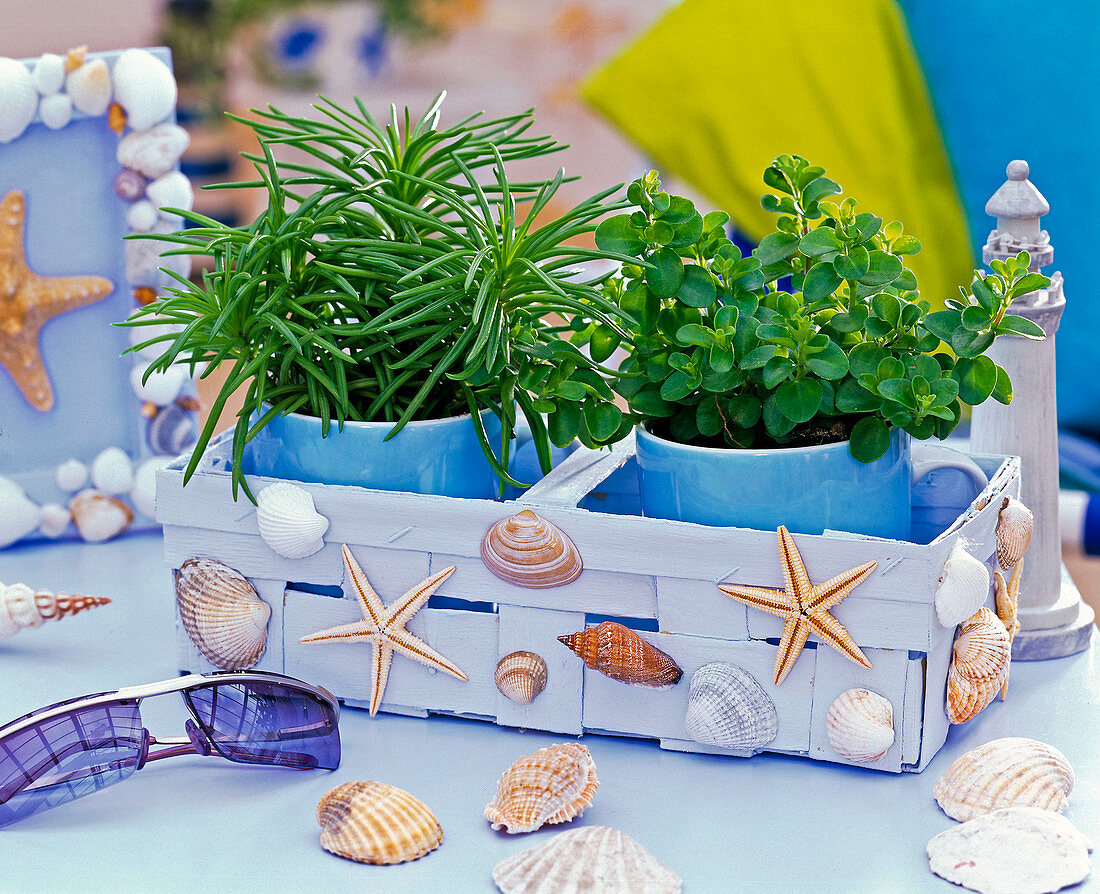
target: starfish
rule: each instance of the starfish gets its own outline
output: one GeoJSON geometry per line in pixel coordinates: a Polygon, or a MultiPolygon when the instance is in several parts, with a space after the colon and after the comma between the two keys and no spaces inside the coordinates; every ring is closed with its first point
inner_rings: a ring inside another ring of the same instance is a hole
{"type": "MultiPolygon", "coordinates": [[[[995,588],[995,603],[998,616],[1005,625],[1011,644],[1020,627],[1017,615],[1020,584],[1024,558],[1020,557],[1007,583],[1000,570],[994,570],[995,588]]],[[[1000,692],[1001,700],[1005,700],[1008,687],[1008,671],[1000,692]]]]}
{"type": "Polygon", "coordinates": [[[44,413],[53,407],[53,396],[49,378],[44,366],[38,341],[41,327],[55,316],[102,299],[114,289],[111,281],[98,276],[41,277],[26,266],[23,249],[26,202],[22,191],[10,191],[0,201],[0,365],[6,369],[30,404],[44,413]]]}
{"type": "Polygon", "coordinates": [[[383,697],[394,650],[424,665],[439,669],[463,681],[469,679],[458,667],[404,628],[436,590],[457,568],[451,566],[415,586],[388,607],[384,605],[369,583],[364,573],[345,544],[341,548],[348,577],[356,593],[364,620],[326,629],[301,638],[302,643],[325,641],[366,641],[372,644],[373,670],[370,715],[376,714],[383,697]]]}
{"type": "Polygon", "coordinates": [[[812,586],[792,537],[785,527],[780,526],[777,532],[785,584],[784,590],[749,586],[719,584],[719,590],[735,599],[785,620],[784,626],[774,665],[774,684],[779,685],[793,667],[811,632],[854,662],[868,668],[873,666],[842,625],[827,611],[840,603],[855,587],[866,579],[877,565],[872,561],[848,570],[817,586],[812,586]]]}

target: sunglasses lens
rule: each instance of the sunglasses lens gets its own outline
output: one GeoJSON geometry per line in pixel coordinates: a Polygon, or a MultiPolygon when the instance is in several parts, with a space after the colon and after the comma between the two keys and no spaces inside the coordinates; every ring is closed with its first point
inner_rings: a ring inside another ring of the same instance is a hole
{"type": "Polygon", "coordinates": [[[335,769],[340,763],[340,744],[336,710],[327,702],[309,693],[278,683],[244,682],[238,683],[220,683],[188,691],[184,695],[195,717],[219,753],[230,760],[243,763],[277,765],[306,769],[316,768],[335,769]]]}
{"type": "Polygon", "coordinates": [[[0,828],[35,813],[76,799],[125,779],[136,771],[144,752],[144,733],[136,701],[122,701],[69,712],[0,738],[0,828]]]}

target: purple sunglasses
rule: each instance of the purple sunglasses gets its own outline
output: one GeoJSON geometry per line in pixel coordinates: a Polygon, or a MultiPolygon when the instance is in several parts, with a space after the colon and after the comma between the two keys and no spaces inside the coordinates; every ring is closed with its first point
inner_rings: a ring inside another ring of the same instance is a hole
{"type": "Polygon", "coordinates": [[[339,705],[328,691],[287,676],[259,671],[236,671],[203,675],[199,674],[72,699],[36,711],[0,727],[0,828],[126,779],[150,761],[186,754],[210,755],[212,751],[237,763],[284,766],[299,769],[336,769],[340,763],[339,705]],[[157,740],[143,726],[139,709],[141,699],[179,691],[193,718],[185,722],[186,736],[157,740]],[[154,752],[149,750],[152,745],[170,746],[154,752]]]}

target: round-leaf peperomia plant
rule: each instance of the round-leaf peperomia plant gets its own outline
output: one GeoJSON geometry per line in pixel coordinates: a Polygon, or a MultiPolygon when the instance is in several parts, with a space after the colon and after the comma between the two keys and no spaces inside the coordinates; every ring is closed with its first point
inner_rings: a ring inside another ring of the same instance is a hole
{"type": "MultiPolygon", "coordinates": [[[[961,403],[978,404],[991,397],[1008,404],[1012,393],[1008,374],[984,353],[1001,333],[1041,339],[1044,332],[1031,321],[1006,313],[1013,298],[1048,285],[1046,276],[1028,271],[1028,253],[991,265],[992,273],[976,272],[970,289],[936,313],[919,295],[916,278],[904,260],[921,246],[898,222],[885,223],[851,198],[830,202],[842,189],[822,169],[797,156],[782,155],[764,172],[764,181],[775,193],[763,196],[762,207],[777,214],[776,227],[747,258],[725,233],[726,213],[700,214],[688,199],[663,193],[655,171],[629,185],[627,197],[637,210],[606,219],[596,230],[596,243],[603,251],[630,254],[642,263],[626,265],[604,289],[627,316],[631,346],[615,387],[628,403],[631,418],[658,435],[683,443],[733,448],[799,446],[848,440],[853,457],[870,463],[887,451],[892,427],[903,429],[918,439],[947,436],[960,420],[961,403]]],[[[600,323],[578,329],[574,340],[589,343],[594,358],[603,360],[618,343],[616,333],[600,323]]]]}

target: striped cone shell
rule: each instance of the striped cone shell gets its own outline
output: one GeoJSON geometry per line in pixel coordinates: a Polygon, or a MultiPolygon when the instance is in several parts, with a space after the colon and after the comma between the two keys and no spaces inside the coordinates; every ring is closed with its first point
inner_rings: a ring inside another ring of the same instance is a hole
{"type": "Polygon", "coordinates": [[[854,688],[843,693],[833,701],[826,715],[826,733],[831,746],[841,756],[854,763],[869,763],[882,759],[895,741],[895,733],[892,723],[892,706],[889,700],[877,693],[866,689],[854,688]]]}
{"type": "Polygon", "coordinates": [[[1011,659],[1011,644],[1004,623],[988,608],[983,607],[963,623],[953,647],[953,657],[948,676],[946,712],[950,722],[956,724],[966,722],[990,704],[1000,690],[1007,676],[1011,659]]]}
{"type": "Polygon", "coordinates": [[[579,577],[583,569],[582,557],[571,539],[558,527],[529,510],[524,510],[514,515],[500,520],[487,530],[481,542],[480,553],[485,567],[498,578],[521,587],[536,589],[551,588],[569,584],[579,577]]]}
{"type": "Polygon", "coordinates": [[[501,693],[514,702],[524,705],[530,704],[545,688],[547,680],[547,666],[545,660],[537,654],[529,651],[517,651],[505,656],[498,662],[494,677],[497,688],[501,693]]]}
{"type": "Polygon", "coordinates": [[[234,569],[209,558],[194,557],[184,562],[176,574],[175,586],[177,606],[182,624],[191,641],[208,661],[225,671],[250,668],[259,661],[266,648],[267,626],[271,610],[248,581],[234,569]]]}
{"type": "Polygon", "coordinates": [[[109,604],[111,600],[105,597],[92,597],[52,592],[44,589],[34,590],[22,583],[5,586],[0,582],[0,639],[11,636],[23,629],[40,626],[46,621],[60,620],[88,609],[109,604]]]}
{"type": "Polygon", "coordinates": [[[618,623],[605,621],[597,626],[557,638],[581,658],[586,666],[620,682],[652,689],[667,689],[679,682],[682,676],[682,670],[671,657],[645,640],[634,631],[618,623]]]}
{"type": "Polygon", "coordinates": [[[484,815],[494,829],[504,829],[511,834],[533,831],[544,825],[566,822],[581,814],[591,805],[599,784],[594,763],[587,748],[574,742],[553,745],[521,758],[511,765],[499,779],[495,796],[485,809],[484,815]]]}
{"type": "Polygon", "coordinates": [[[318,803],[316,815],[322,830],[319,842],[326,851],[359,862],[373,864],[395,864],[416,860],[438,847],[443,839],[442,829],[432,812],[418,799],[407,792],[387,784],[370,781],[356,781],[342,784],[328,792],[318,803]]]}

